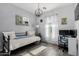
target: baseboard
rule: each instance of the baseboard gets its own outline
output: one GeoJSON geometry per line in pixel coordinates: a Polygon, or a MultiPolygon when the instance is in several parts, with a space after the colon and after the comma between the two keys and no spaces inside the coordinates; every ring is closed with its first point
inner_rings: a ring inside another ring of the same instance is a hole
{"type": "Polygon", "coordinates": [[[58,44],[46,42],[44,41],[40,41],[43,43],[50,44],[58,46],[58,44]]]}

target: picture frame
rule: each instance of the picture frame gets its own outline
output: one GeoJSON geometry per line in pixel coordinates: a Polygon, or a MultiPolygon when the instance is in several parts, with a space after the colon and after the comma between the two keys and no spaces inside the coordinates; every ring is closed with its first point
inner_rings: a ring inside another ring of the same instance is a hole
{"type": "Polygon", "coordinates": [[[61,19],[61,24],[64,25],[68,24],[67,23],[67,19],[68,18],[64,17],[61,19]]]}
{"type": "Polygon", "coordinates": [[[18,15],[15,16],[16,24],[17,25],[23,25],[28,26],[29,24],[29,18],[18,15]]]}

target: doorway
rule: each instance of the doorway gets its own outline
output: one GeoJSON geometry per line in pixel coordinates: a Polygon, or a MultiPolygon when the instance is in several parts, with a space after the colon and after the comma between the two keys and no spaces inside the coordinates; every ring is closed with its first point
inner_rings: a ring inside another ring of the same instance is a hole
{"type": "Polygon", "coordinates": [[[46,18],[45,29],[45,38],[46,42],[57,44],[58,44],[58,21],[56,16],[51,16],[46,18]]]}

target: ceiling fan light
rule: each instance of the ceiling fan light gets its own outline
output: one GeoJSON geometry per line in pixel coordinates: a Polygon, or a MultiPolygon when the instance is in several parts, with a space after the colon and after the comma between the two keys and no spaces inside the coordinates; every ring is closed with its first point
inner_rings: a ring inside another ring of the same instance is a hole
{"type": "Polygon", "coordinates": [[[39,17],[43,14],[43,12],[39,7],[36,11],[35,9],[35,14],[38,18],[39,17]]]}
{"type": "Polygon", "coordinates": [[[43,13],[44,12],[40,9],[39,4],[38,2],[38,7],[35,11],[35,15],[38,17],[40,17],[43,13]]]}

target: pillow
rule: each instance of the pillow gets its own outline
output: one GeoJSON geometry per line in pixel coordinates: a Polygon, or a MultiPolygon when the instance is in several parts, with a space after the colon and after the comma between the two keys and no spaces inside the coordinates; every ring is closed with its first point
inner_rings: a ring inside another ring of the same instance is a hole
{"type": "Polygon", "coordinates": [[[27,35],[27,30],[25,33],[26,37],[27,35]]]}
{"type": "Polygon", "coordinates": [[[15,33],[16,36],[26,36],[25,32],[21,32],[23,33],[15,33]]]}
{"type": "Polygon", "coordinates": [[[29,31],[28,30],[27,35],[32,36],[36,35],[35,34],[35,31],[29,31]]]}
{"type": "Polygon", "coordinates": [[[8,36],[9,34],[10,38],[12,38],[12,39],[16,37],[15,32],[3,32],[4,36],[8,38],[8,36]]]}
{"type": "Polygon", "coordinates": [[[10,32],[10,34],[9,34],[11,38],[16,38],[15,32],[10,32]]]}

